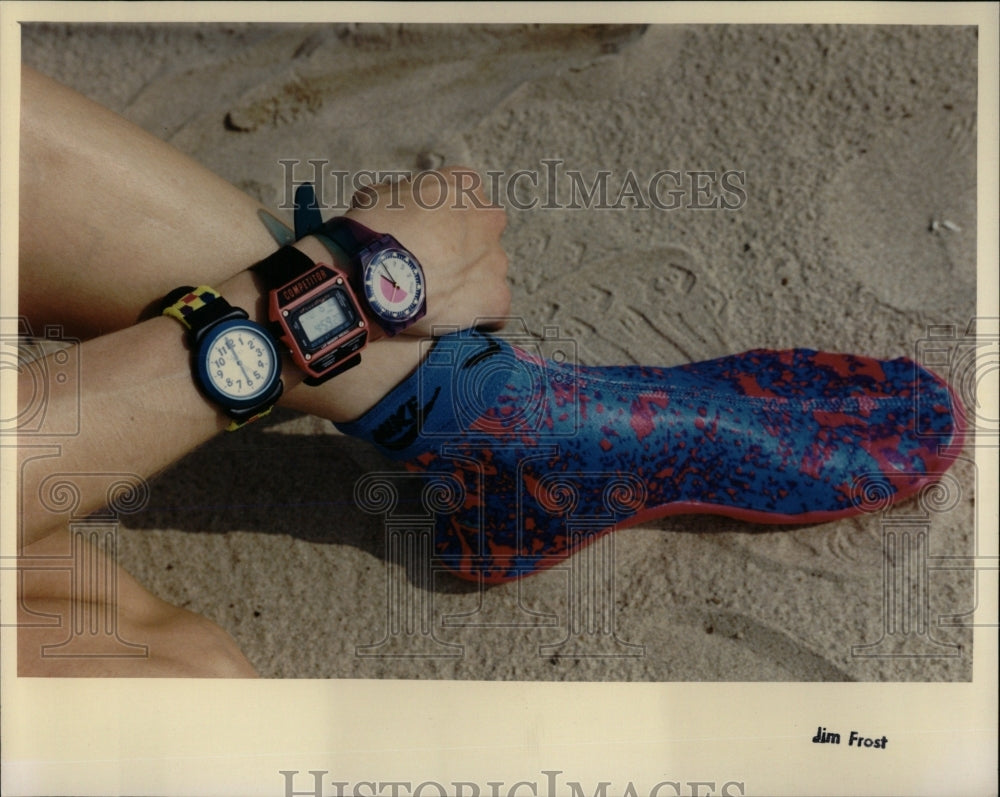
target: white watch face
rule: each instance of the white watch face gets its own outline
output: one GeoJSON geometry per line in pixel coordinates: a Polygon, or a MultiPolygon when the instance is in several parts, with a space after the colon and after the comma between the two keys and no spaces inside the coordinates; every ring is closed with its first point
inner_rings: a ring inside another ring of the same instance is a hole
{"type": "Polygon", "coordinates": [[[373,312],[385,321],[402,322],[415,317],[422,306],[425,289],[422,268],[408,252],[399,249],[389,248],[377,253],[364,269],[364,288],[366,298],[373,312]]]}
{"type": "Polygon", "coordinates": [[[270,338],[259,329],[248,323],[237,322],[231,325],[223,325],[211,334],[211,343],[207,341],[203,349],[202,376],[222,396],[235,401],[251,400],[268,391],[273,384],[279,369],[278,354],[270,338]]]}

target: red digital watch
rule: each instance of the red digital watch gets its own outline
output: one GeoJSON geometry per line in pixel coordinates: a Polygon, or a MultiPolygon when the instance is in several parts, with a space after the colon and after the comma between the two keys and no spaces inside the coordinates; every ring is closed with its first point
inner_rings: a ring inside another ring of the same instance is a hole
{"type": "Polygon", "coordinates": [[[360,363],[360,352],[368,342],[368,324],[346,275],[333,265],[313,262],[307,255],[292,246],[286,246],[251,268],[262,279],[269,292],[268,315],[277,335],[288,348],[294,362],[307,376],[306,383],[312,385],[320,384],[360,363]]]}

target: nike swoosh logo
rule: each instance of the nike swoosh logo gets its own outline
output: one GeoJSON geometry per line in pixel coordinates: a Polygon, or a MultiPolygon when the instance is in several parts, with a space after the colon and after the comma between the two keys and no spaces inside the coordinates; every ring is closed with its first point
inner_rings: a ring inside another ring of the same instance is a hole
{"type": "Polygon", "coordinates": [[[372,432],[372,437],[375,442],[388,450],[399,451],[406,449],[416,441],[427,415],[432,411],[441,388],[437,387],[427,402],[421,408],[415,395],[403,403],[381,424],[372,432]]]}

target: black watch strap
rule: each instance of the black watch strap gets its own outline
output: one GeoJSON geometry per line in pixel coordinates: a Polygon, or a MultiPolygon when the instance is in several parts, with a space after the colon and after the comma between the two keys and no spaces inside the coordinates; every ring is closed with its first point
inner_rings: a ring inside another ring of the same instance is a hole
{"type": "Polygon", "coordinates": [[[274,290],[287,284],[316,266],[312,259],[298,249],[291,245],[286,245],[251,267],[251,270],[260,276],[268,290],[274,290]]]}
{"type": "Polygon", "coordinates": [[[298,186],[295,196],[294,227],[296,241],[311,235],[320,239],[335,258],[339,258],[348,261],[340,264],[342,268],[349,266],[361,250],[381,237],[379,233],[375,232],[356,221],[345,216],[335,217],[323,222],[312,183],[304,183],[298,186]]]}

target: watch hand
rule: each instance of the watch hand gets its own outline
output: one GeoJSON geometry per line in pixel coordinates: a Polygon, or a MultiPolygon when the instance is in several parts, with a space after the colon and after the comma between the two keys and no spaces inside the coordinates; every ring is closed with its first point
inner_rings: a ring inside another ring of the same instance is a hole
{"type": "Polygon", "coordinates": [[[382,268],[385,273],[385,277],[384,278],[388,280],[395,288],[400,288],[397,282],[391,277],[385,264],[383,262],[382,268]]]}
{"type": "Polygon", "coordinates": [[[397,302],[407,294],[397,283],[384,276],[381,278],[392,287],[390,288],[383,287],[383,294],[390,302],[397,302]]]}
{"type": "Polygon", "coordinates": [[[235,358],[236,363],[239,367],[243,374],[245,378],[249,381],[250,377],[245,367],[241,358],[236,352],[234,346],[229,346],[235,358]]]}

